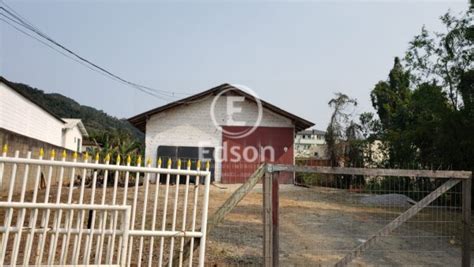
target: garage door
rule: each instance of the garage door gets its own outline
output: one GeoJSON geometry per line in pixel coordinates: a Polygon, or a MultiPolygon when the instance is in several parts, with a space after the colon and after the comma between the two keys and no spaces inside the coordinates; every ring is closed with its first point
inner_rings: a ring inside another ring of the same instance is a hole
{"type": "MultiPolygon", "coordinates": [[[[294,138],[294,128],[270,127],[259,127],[251,135],[237,139],[233,139],[223,134],[223,141],[222,170],[222,183],[244,183],[257,168],[261,164],[265,162],[270,163],[289,164],[293,164],[294,156],[293,146],[294,138]]],[[[245,131],[249,127],[227,126],[223,126],[224,132],[240,132],[245,131]]],[[[281,183],[293,183],[293,174],[284,174],[279,178],[281,183]]]]}

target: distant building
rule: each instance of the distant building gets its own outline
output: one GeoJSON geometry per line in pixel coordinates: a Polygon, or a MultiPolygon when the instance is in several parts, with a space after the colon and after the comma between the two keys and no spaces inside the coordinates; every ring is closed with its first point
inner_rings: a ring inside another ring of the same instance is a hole
{"type": "Polygon", "coordinates": [[[54,149],[65,149],[80,152],[82,151],[82,140],[89,135],[80,119],[60,118],[44,108],[36,102],[36,100],[25,94],[12,83],[0,76],[0,145],[8,144],[11,150],[18,150],[23,153],[30,151],[37,152],[41,147],[47,150],[54,149]]]}
{"type": "Polygon", "coordinates": [[[388,152],[387,148],[382,141],[378,140],[374,140],[374,141],[368,144],[364,149],[364,156],[366,159],[364,165],[364,167],[369,168],[373,168],[379,166],[385,161],[388,160],[388,152]]]}
{"type": "Polygon", "coordinates": [[[82,144],[84,137],[88,137],[87,131],[81,120],[79,119],[63,118],[62,120],[66,122],[63,128],[63,132],[62,136],[63,138],[62,142],[62,146],[73,151],[82,152],[82,144]]]}
{"type": "Polygon", "coordinates": [[[83,140],[82,145],[82,152],[86,152],[93,153],[102,148],[102,144],[99,143],[94,140],[86,139],[87,140],[83,140]]]}
{"type": "Polygon", "coordinates": [[[295,154],[297,158],[307,158],[326,159],[326,147],[325,136],[326,132],[320,130],[314,129],[309,129],[311,130],[306,130],[298,132],[295,137],[295,154]]]}
{"type": "MultiPolygon", "coordinates": [[[[46,158],[49,158],[49,154],[51,150],[55,150],[59,152],[64,149],[68,150],[67,157],[71,160],[73,151],[82,152],[82,141],[88,134],[82,122],[78,119],[65,119],[57,116],[41,106],[35,99],[24,93],[12,83],[0,76],[0,146],[7,144],[9,148],[8,155],[13,156],[14,151],[18,151],[21,157],[26,157],[28,152],[32,152],[31,158],[38,158],[40,149],[44,149],[46,158]]],[[[0,184],[0,196],[6,192],[11,182],[9,177],[4,177],[0,184]]],[[[22,177],[26,171],[24,167],[17,168],[17,177],[22,177]]],[[[14,188],[18,191],[21,187],[21,179],[15,179],[15,184],[14,188]]],[[[30,190],[34,189],[34,182],[26,183],[26,189],[30,190]]],[[[12,165],[6,165],[3,173],[10,173],[12,165]]],[[[53,170],[52,176],[54,180],[60,174],[53,170]]]]}

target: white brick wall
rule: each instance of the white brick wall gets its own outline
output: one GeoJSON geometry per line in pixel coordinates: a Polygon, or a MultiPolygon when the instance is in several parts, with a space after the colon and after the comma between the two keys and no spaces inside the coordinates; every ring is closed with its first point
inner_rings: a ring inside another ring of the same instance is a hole
{"type": "MultiPolygon", "coordinates": [[[[156,155],[158,146],[195,146],[220,147],[222,144],[222,133],[215,126],[211,119],[210,110],[213,99],[213,97],[198,100],[191,104],[183,105],[173,109],[151,116],[146,125],[146,159],[150,158],[153,162],[157,162],[156,155]]],[[[232,120],[236,121],[245,121],[248,126],[253,126],[258,114],[258,109],[256,104],[249,101],[238,102],[233,106],[242,108],[242,112],[236,113],[232,120]]],[[[260,126],[271,127],[292,127],[294,126],[290,119],[283,117],[268,110],[264,110],[260,126]]],[[[234,126],[228,124],[227,111],[227,101],[225,97],[220,97],[215,106],[216,121],[222,126],[234,126]]],[[[216,181],[220,181],[220,164],[217,163],[215,176],[216,181]]],[[[221,153],[220,149],[216,149],[216,158],[221,158],[221,153]]]]}
{"type": "Polygon", "coordinates": [[[63,123],[9,87],[2,83],[0,83],[0,127],[16,133],[58,146],[62,146],[62,133],[63,123]]]}

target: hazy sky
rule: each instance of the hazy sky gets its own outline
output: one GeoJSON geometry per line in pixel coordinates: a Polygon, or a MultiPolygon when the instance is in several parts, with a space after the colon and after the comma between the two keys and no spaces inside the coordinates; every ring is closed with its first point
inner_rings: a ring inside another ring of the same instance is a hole
{"type": "MultiPolygon", "coordinates": [[[[360,103],[359,112],[372,110],[369,94],[375,83],[386,78],[395,56],[402,56],[413,36],[418,33],[423,25],[434,30],[442,30],[438,17],[449,9],[456,13],[467,9],[468,1],[385,1],[381,2],[349,1],[283,1],[277,2],[263,1],[182,1],[175,3],[168,1],[9,1],[5,2],[47,34],[79,54],[127,79],[162,90],[196,93],[225,82],[245,85],[255,90],[261,98],[316,123],[318,128],[325,129],[331,112],[327,105],[334,92],[340,91],[358,99],[360,103]]],[[[163,105],[166,101],[155,98],[104,77],[61,55],[40,43],[18,32],[0,20],[0,73],[10,80],[25,83],[48,92],[57,92],[118,117],[129,117],[152,108],[163,105]]]]}

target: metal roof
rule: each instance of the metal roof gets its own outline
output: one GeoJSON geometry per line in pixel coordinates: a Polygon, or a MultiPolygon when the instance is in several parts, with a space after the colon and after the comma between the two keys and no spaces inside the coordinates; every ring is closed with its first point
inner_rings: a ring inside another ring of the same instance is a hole
{"type": "Polygon", "coordinates": [[[40,104],[33,98],[26,94],[21,90],[12,82],[9,81],[2,76],[0,76],[0,82],[3,83],[16,92],[31,102],[35,105],[39,107],[56,119],[65,124],[64,128],[68,129],[73,127],[77,125],[82,135],[87,137],[88,135],[87,131],[83,123],[82,123],[81,119],[61,118],[50,111],[47,108],[40,104]]]}
{"type": "Polygon", "coordinates": [[[301,131],[296,134],[300,135],[325,135],[326,133],[327,132],[316,129],[311,129],[307,130],[301,131]]]}
{"type": "MultiPolygon", "coordinates": [[[[129,122],[140,130],[145,132],[147,119],[151,116],[159,113],[179,106],[192,104],[196,100],[207,97],[212,95],[216,95],[223,91],[228,89],[232,90],[232,92],[245,97],[250,101],[254,101],[254,96],[232,85],[225,83],[205,91],[165,105],[142,113],[132,117],[128,119],[129,122]]],[[[263,100],[259,99],[263,107],[271,111],[289,119],[294,123],[297,132],[308,128],[314,126],[314,123],[288,112],[273,105],[263,100]]]]}
{"type": "Polygon", "coordinates": [[[87,137],[89,136],[87,131],[81,119],[67,118],[62,118],[66,123],[64,127],[66,129],[71,129],[77,125],[78,128],[83,136],[87,137]]]}

